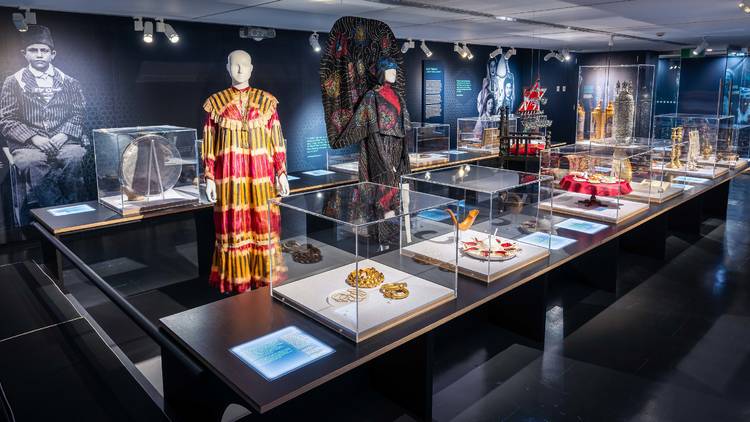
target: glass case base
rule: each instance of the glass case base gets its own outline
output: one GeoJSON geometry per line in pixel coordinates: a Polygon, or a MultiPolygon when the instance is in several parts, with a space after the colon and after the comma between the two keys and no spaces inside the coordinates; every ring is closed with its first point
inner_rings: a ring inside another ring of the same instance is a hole
{"type": "Polygon", "coordinates": [[[359,164],[356,160],[351,162],[347,162],[336,164],[329,165],[329,169],[343,173],[348,174],[358,175],[359,171],[359,164]]]}
{"type": "Polygon", "coordinates": [[[412,168],[416,168],[429,166],[441,164],[449,162],[449,157],[445,155],[437,153],[409,153],[410,160],[410,164],[412,168]]]}
{"type": "Polygon", "coordinates": [[[744,168],[749,164],[747,159],[740,158],[735,160],[720,160],[716,161],[715,159],[711,160],[711,159],[707,160],[699,159],[698,164],[711,166],[715,165],[719,167],[725,167],[735,169],[740,169],[744,168]]]}
{"type": "MultiPolygon", "coordinates": [[[[513,258],[503,261],[488,261],[484,259],[479,259],[459,253],[458,262],[458,272],[462,274],[485,282],[490,283],[504,276],[534,263],[549,256],[549,250],[540,247],[519,242],[498,236],[493,236],[494,239],[498,239],[502,242],[514,242],[519,244],[521,251],[513,258]]],[[[410,245],[402,249],[402,254],[419,261],[423,261],[453,269],[453,265],[447,263],[455,259],[454,234],[448,233],[429,240],[410,245]]],[[[459,234],[459,242],[470,240],[475,238],[483,240],[488,238],[488,234],[472,230],[467,230],[459,234]]]]}
{"type": "Polygon", "coordinates": [[[618,224],[648,210],[649,206],[647,204],[621,199],[606,197],[597,197],[603,206],[594,206],[588,207],[580,202],[588,199],[590,195],[572,192],[562,192],[555,196],[551,204],[549,200],[540,202],[539,208],[547,210],[551,209],[555,212],[588,218],[618,224]]]}
{"type": "Polygon", "coordinates": [[[687,170],[684,165],[678,168],[662,167],[652,167],[652,171],[657,172],[662,171],[666,173],[670,173],[695,177],[713,179],[724,175],[728,173],[728,168],[720,167],[715,167],[711,165],[707,167],[699,167],[693,170],[687,170]]]}
{"type": "Polygon", "coordinates": [[[409,296],[404,299],[386,299],[377,287],[358,290],[366,292],[366,297],[359,302],[338,303],[330,298],[332,294],[350,287],[345,281],[348,275],[356,269],[356,264],[352,263],[290,283],[273,288],[274,297],[298,309],[345,336],[355,341],[361,341],[444,303],[454,299],[454,291],[440,285],[404,272],[373,260],[366,259],[358,263],[358,269],[373,267],[385,275],[384,283],[403,282],[408,283],[409,296]]]}
{"type": "Polygon", "coordinates": [[[176,206],[192,204],[198,202],[197,189],[192,186],[187,186],[184,192],[182,188],[175,188],[167,191],[162,195],[154,195],[150,197],[136,200],[130,200],[124,199],[122,195],[116,195],[100,198],[100,203],[120,213],[124,216],[130,216],[172,207],[176,206]]]}
{"type": "Polygon", "coordinates": [[[665,181],[653,180],[649,182],[647,178],[638,183],[632,183],[631,186],[633,191],[626,196],[629,200],[663,203],[682,194],[685,190],[681,187],[675,187],[670,183],[665,181]]]}

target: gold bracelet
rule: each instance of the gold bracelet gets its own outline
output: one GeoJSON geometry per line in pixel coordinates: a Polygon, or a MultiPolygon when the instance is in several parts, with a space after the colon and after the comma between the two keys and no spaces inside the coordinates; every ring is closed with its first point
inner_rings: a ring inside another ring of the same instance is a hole
{"type": "Polygon", "coordinates": [[[388,283],[384,284],[380,287],[380,293],[382,293],[385,298],[397,300],[403,299],[409,296],[409,291],[407,287],[407,283],[403,282],[396,282],[392,283],[388,283]]]}
{"type": "Polygon", "coordinates": [[[353,271],[347,276],[346,281],[347,284],[353,287],[366,288],[375,288],[382,284],[384,280],[384,275],[373,267],[369,267],[353,271]]]}

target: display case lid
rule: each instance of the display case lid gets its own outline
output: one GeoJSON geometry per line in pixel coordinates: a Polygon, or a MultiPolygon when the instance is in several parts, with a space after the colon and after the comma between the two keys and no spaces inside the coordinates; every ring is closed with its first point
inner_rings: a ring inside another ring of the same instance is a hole
{"type": "Polygon", "coordinates": [[[462,165],[442,169],[415,173],[404,177],[404,181],[415,181],[426,182],[491,194],[545,181],[551,180],[551,176],[541,176],[536,173],[529,173],[510,170],[493,168],[475,165],[462,165]]]}
{"type": "Polygon", "coordinates": [[[716,115],[704,114],[682,113],[668,113],[664,114],[655,115],[655,119],[711,119],[716,120],[733,119],[735,116],[727,115],[716,115]]]}
{"type": "Polygon", "coordinates": [[[444,208],[456,205],[457,201],[451,199],[429,194],[368,182],[362,182],[356,184],[270,199],[270,202],[279,206],[293,209],[322,218],[353,226],[366,225],[401,216],[437,208],[444,208]]]}
{"type": "Polygon", "coordinates": [[[195,129],[191,128],[169,125],[155,125],[153,126],[139,126],[133,127],[111,128],[102,128],[93,130],[94,133],[126,134],[145,132],[165,132],[188,131],[195,131],[195,129]]]}

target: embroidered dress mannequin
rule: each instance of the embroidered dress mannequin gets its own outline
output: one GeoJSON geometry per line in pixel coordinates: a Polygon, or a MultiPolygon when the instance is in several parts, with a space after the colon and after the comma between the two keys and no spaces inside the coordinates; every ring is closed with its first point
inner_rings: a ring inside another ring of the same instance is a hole
{"type": "Polygon", "coordinates": [[[267,284],[271,267],[280,270],[282,265],[279,248],[272,246],[278,242],[280,215],[277,207],[269,208],[267,200],[278,195],[286,196],[289,192],[286,170],[286,151],[277,111],[277,100],[271,94],[249,86],[248,82],[252,69],[251,57],[246,52],[238,50],[229,54],[227,68],[232,78],[233,86],[209,97],[203,107],[207,113],[202,154],[207,182],[206,192],[209,199],[215,202],[214,215],[216,242],[209,281],[223,292],[240,292],[267,284]],[[269,245],[269,226],[272,239],[269,245]]]}
{"type": "MultiPolygon", "coordinates": [[[[397,65],[391,58],[383,58],[378,63],[378,68],[380,85],[365,93],[346,129],[342,133],[341,138],[360,142],[359,177],[360,181],[367,181],[397,187],[401,176],[410,172],[408,149],[406,143],[405,134],[411,127],[408,111],[402,97],[391,87],[397,76],[397,65]]],[[[348,146],[344,144],[338,146],[348,146]]]]}

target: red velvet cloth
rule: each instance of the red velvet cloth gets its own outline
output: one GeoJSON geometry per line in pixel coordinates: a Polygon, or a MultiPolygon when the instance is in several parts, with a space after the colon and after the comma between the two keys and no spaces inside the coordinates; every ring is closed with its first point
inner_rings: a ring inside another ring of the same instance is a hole
{"type": "Polygon", "coordinates": [[[544,149],[545,145],[543,144],[530,144],[527,149],[525,144],[515,144],[510,146],[509,151],[510,155],[537,155],[538,152],[544,149]]]}
{"type": "Polygon", "coordinates": [[[633,191],[629,182],[624,181],[617,183],[595,183],[576,181],[573,175],[566,175],[560,182],[560,187],[565,190],[572,192],[581,193],[598,196],[618,196],[627,194],[633,191]]]}

